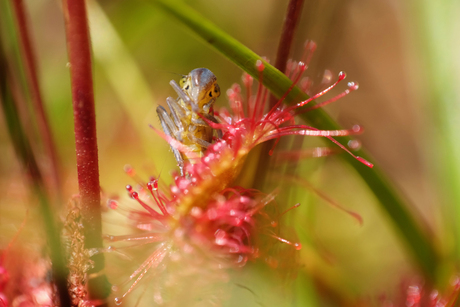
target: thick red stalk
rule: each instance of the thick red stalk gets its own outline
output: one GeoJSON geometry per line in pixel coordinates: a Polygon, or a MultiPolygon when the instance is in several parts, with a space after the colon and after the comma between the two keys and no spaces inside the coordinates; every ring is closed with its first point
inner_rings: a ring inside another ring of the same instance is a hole
{"type": "Polygon", "coordinates": [[[50,160],[51,169],[53,182],[52,189],[55,192],[51,194],[59,196],[61,190],[60,185],[59,160],[47,116],[44,108],[37,75],[37,68],[36,59],[33,46],[32,46],[27,17],[22,0],[11,0],[13,6],[19,37],[19,43],[26,76],[27,83],[31,94],[31,98],[36,116],[39,132],[50,160]]]}
{"type": "MultiPolygon", "coordinates": [[[[101,214],[97,143],[94,98],[93,91],[91,57],[89,31],[86,9],[84,0],[63,0],[63,6],[66,24],[67,45],[69,57],[74,118],[74,126],[78,180],[85,237],[85,248],[102,248],[101,214]]],[[[100,276],[89,280],[90,299],[103,299],[108,295],[109,291],[105,276],[100,276]]],[[[95,266],[90,273],[99,273],[104,267],[104,258],[101,253],[91,258],[95,262],[95,266]]]]}

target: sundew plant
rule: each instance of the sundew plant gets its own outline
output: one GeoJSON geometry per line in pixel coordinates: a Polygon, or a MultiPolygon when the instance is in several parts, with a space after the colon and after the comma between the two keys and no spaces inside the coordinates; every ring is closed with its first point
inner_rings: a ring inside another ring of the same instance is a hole
{"type": "Polygon", "coordinates": [[[458,274],[459,246],[459,168],[457,132],[459,94],[457,87],[458,46],[454,43],[458,5],[449,1],[396,4],[380,0],[365,4],[351,1],[185,1],[175,0],[113,1],[75,0],[51,1],[0,0],[0,70],[1,134],[0,263],[0,306],[457,306],[460,287],[458,274]]]}

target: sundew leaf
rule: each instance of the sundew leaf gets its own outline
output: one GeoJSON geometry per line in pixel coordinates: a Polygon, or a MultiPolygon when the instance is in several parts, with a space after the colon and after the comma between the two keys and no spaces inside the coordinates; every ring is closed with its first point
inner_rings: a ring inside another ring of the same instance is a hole
{"type": "MultiPolygon", "coordinates": [[[[379,201],[380,206],[388,215],[399,233],[412,253],[412,255],[428,279],[434,281],[437,264],[438,254],[431,240],[410,211],[406,202],[396,190],[379,167],[369,168],[351,155],[339,155],[360,175],[379,201]]],[[[175,0],[157,0],[152,2],[182,22],[185,26],[195,33],[230,60],[258,80],[259,72],[256,68],[256,61],[262,61],[265,67],[263,74],[263,83],[276,97],[282,97],[292,85],[292,81],[274,67],[265,61],[258,55],[219,28],[203,16],[181,1],[175,0]]],[[[332,130],[342,129],[323,109],[315,109],[310,112],[298,115],[317,129],[332,130]]],[[[290,104],[308,99],[308,95],[302,92],[298,87],[294,87],[284,101],[290,104]]],[[[362,148],[353,153],[367,160],[372,160],[362,148]]],[[[339,141],[343,144],[347,144],[352,139],[348,137],[341,137],[339,141]]],[[[310,106],[316,104],[311,101],[310,106]]]]}

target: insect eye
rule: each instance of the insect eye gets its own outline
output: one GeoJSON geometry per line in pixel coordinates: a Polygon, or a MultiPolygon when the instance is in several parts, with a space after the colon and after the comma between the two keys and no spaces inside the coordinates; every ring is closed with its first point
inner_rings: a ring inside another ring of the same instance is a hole
{"type": "Polygon", "coordinates": [[[209,93],[210,98],[211,97],[213,97],[212,92],[211,90],[209,93]]]}
{"type": "Polygon", "coordinates": [[[215,84],[214,89],[215,94],[216,92],[215,96],[217,97],[220,96],[220,88],[218,84],[215,84]]]}

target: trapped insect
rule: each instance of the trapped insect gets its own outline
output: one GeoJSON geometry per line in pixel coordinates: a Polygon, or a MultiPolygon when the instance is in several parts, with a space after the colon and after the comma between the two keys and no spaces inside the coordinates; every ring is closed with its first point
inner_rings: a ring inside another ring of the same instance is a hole
{"type": "MultiPolygon", "coordinates": [[[[220,89],[215,76],[211,71],[205,68],[197,68],[181,78],[179,85],[173,80],[169,82],[178,95],[177,99],[168,97],[166,101],[170,111],[170,115],[163,106],[158,106],[156,110],[165,134],[183,144],[187,150],[181,153],[178,149],[171,145],[172,150],[179,167],[181,175],[184,176],[184,161],[197,156],[201,157],[208,146],[212,143],[214,131],[201,116],[213,122],[218,123],[214,116],[213,105],[216,100],[220,95],[220,89]]],[[[220,130],[217,130],[217,137],[221,138],[222,134],[220,130]]]]}

